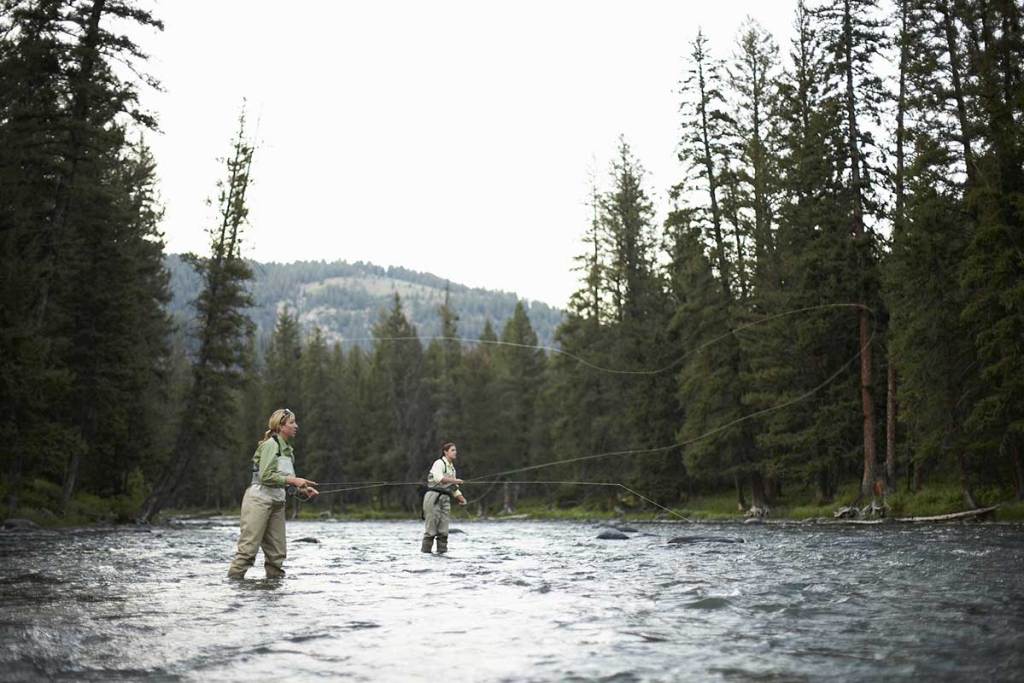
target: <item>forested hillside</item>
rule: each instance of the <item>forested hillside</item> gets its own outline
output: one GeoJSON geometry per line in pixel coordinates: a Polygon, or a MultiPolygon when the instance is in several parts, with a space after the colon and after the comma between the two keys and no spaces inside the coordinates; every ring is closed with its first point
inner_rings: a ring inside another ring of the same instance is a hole
{"type": "MultiPolygon", "coordinates": [[[[297,315],[304,333],[318,327],[328,342],[357,343],[368,349],[372,328],[391,303],[394,293],[401,295],[408,316],[422,338],[441,335],[441,326],[437,311],[449,293],[452,306],[458,310],[460,333],[469,338],[478,338],[488,320],[496,327],[512,316],[518,299],[514,294],[463,286],[432,275],[395,267],[385,268],[361,262],[333,262],[262,263],[250,262],[253,275],[251,289],[254,306],[248,312],[257,329],[258,348],[262,348],[268,340],[280,311],[286,309],[297,315]]],[[[202,283],[195,271],[179,256],[171,254],[164,259],[170,275],[172,298],[168,309],[179,322],[189,324],[195,313],[191,303],[199,294],[202,283]]],[[[561,311],[541,302],[524,302],[542,345],[551,345],[555,330],[563,316],[561,311]]]]}

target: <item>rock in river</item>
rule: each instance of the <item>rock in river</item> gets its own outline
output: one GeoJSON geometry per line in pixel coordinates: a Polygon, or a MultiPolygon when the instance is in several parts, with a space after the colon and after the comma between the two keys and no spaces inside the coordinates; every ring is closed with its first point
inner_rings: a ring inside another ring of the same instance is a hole
{"type": "Polygon", "coordinates": [[[630,539],[628,535],[620,531],[613,529],[607,529],[598,534],[597,539],[606,540],[625,540],[630,539]]]}
{"type": "Polygon", "coordinates": [[[707,536],[680,536],[672,538],[667,542],[670,544],[682,544],[705,543],[745,543],[744,539],[735,537],[707,536]]]}

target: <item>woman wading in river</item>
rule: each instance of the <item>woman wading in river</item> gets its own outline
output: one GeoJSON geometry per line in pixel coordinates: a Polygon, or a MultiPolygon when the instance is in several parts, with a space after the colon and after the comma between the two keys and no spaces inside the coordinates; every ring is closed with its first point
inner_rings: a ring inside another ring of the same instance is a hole
{"type": "Polygon", "coordinates": [[[294,438],[299,428],[294,414],[289,409],[277,409],[269,418],[268,427],[253,456],[251,484],[244,494],[240,517],[240,533],[236,555],[229,568],[228,577],[243,578],[247,570],[252,566],[259,548],[264,551],[266,576],[271,579],[284,576],[283,562],[286,556],[285,519],[286,487],[295,487],[297,494],[307,500],[317,495],[316,482],[295,476],[294,455],[290,440],[294,438]]]}
{"type": "Polygon", "coordinates": [[[427,478],[427,491],[423,499],[423,508],[425,523],[425,528],[420,551],[431,554],[434,541],[436,537],[438,554],[447,553],[447,548],[451,502],[452,497],[461,505],[466,505],[466,500],[458,487],[463,483],[462,479],[457,478],[454,463],[457,457],[457,448],[453,442],[445,442],[441,448],[441,456],[433,464],[427,478]]]}

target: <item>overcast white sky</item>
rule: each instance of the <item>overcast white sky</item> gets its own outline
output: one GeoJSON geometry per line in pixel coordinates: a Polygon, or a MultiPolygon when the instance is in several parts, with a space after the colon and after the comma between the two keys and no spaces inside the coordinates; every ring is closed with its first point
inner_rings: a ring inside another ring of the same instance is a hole
{"type": "Polygon", "coordinates": [[[667,205],[666,191],[682,173],[674,153],[680,130],[678,85],[692,38],[702,26],[718,56],[732,53],[739,24],[749,14],[770,30],[786,53],[795,0],[637,1],[554,0],[505,2],[339,1],[172,0],[155,4],[166,31],[137,37],[152,56],[148,70],[162,81],[165,93],[145,92],[143,103],[158,115],[163,133],[149,138],[158,162],[168,250],[206,252],[213,211],[205,205],[224,169],[215,159],[226,155],[244,97],[259,146],[254,161],[247,255],[261,261],[360,260],[430,272],[462,284],[516,292],[523,297],[562,307],[579,283],[571,268],[587,223],[588,174],[595,170],[602,184],[621,132],[649,172],[647,185],[662,216],[667,205]]]}

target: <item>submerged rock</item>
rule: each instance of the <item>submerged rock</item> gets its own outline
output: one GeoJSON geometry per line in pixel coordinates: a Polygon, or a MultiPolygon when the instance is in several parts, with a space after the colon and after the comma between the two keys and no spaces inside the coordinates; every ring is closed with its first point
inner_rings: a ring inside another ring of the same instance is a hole
{"type": "Polygon", "coordinates": [[[29,519],[17,518],[9,518],[4,521],[2,527],[5,530],[26,530],[37,529],[40,527],[36,523],[29,519]]]}
{"type": "Polygon", "coordinates": [[[629,536],[622,532],[614,529],[609,529],[601,532],[596,538],[603,540],[628,540],[629,536]]]}
{"type": "Polygon", "coordinates": [[[714,536],[682,536],[672,538],[667,543],[672,544],[714,543],[745,543],[745,540],[741,538],[714,536]]]}
{"type": "Polygon", "coordinates": [[[321,542],[317,538],[313,537],[303,537],[294,540],[293,543],[313,543],[318,544],[321,542]]]}
{"type": "Polygon", "coordinates": [[[638,529],[627,525],[615,525],[614,528],[619,531],[623,532],[634,533],[638,533],[638,529]]]}

